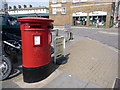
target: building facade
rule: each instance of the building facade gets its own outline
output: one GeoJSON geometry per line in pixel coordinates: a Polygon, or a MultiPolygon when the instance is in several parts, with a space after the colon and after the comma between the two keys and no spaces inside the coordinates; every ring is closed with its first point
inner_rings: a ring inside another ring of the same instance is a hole
{"type": "Polygon", "coordinates": [[[31,7],[33,6],[29,7],[28,7],[24,5],[24,7],[21,7],[19,4],[17,8],[17,6],[14,6],[13,8],[9,6],[9,7],[8,11],[9,15],[19,17],[17,18],[21,17],[32,16],[36,16],[37,15],[39,17],[44,17],[48,18],[49,16],[49,8],[45,7],[31,7]]]}
{"type": "Polygon", "coordinates": [[[67,0],[50,0],[49,7],[50,5],[49,12],[49,17],[54,20],[54,25],[63,25],[68,24],[82,26],[87,26],[104,27],[108,28],[111,27],[113,24],[113,2],[97,2],[91,1],[93,2],[87,2],[87,0],[73,0],[68,2],[67,0]]]}

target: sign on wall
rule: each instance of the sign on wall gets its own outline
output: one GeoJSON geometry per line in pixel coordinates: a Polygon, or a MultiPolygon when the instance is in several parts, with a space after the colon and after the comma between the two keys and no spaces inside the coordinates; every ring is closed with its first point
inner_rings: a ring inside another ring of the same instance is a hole
{"type": "Polygon", "coordinates": [[[59,4],[51,4],[51,7],[61,7],[63,5],[59,4]]]}
{"type": "Polygon", "coordinates": [[[70,32],[71,28],[71,24],[65,24],[64,26],[64,30],[67,31],[69,30],[70,32]]]}
{"type": "Polygon", "coordinates": [[[83,12],[77,12],[72,14],[73,17],[78,16],[87,16],[87,13],[83,12]]]}
{"type": "Polygon", "coordinates": [[[90,13],[89,12],[89,16],[96,16],[107,15],[107,12],[101,11],[95,11],[90,13]]]}

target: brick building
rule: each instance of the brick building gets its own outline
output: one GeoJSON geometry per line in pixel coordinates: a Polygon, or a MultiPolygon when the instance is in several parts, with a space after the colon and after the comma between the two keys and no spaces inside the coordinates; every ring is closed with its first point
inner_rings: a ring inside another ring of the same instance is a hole
{"type": "Polygon", "coordinates": [[[113,2],[87,2],[87,0],[74,0],[70,1],[64,0],[50,0],[49,5],[50,3],[49,7],[50,5],[49,12],[49,17],[55,21],[54,24],[55,25],[61,25],[68,24],[82,26],[87,26],[104,27],[108,28],[112,26],[113,20],[112,21],[113,17],[113,2]]]}

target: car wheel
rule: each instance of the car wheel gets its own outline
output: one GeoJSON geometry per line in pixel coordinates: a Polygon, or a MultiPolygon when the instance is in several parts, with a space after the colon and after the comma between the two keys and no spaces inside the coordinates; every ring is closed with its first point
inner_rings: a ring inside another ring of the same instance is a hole
{"type": "Polygon", "coordinates": [[[2,57],[2,61],[0,61],[0,80],[4,80],[4,79],[8,78],[12,71],[12,67],[11,60],[7,57],[3,55],[2,57]]]}

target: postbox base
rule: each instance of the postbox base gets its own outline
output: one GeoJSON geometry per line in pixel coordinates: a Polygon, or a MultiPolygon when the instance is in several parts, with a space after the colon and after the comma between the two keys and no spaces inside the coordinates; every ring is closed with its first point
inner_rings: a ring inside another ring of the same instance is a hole
{"type": "Polygon", "coordinates": [[[42,66],[34,68],[29,68],[23,67],[23,78],[24,82],[31,83],[37,82],[42,80],[46,78],[50,75],[50,71],[51,67],[50,66],[50,62],[49,64],[42,66]]]}

